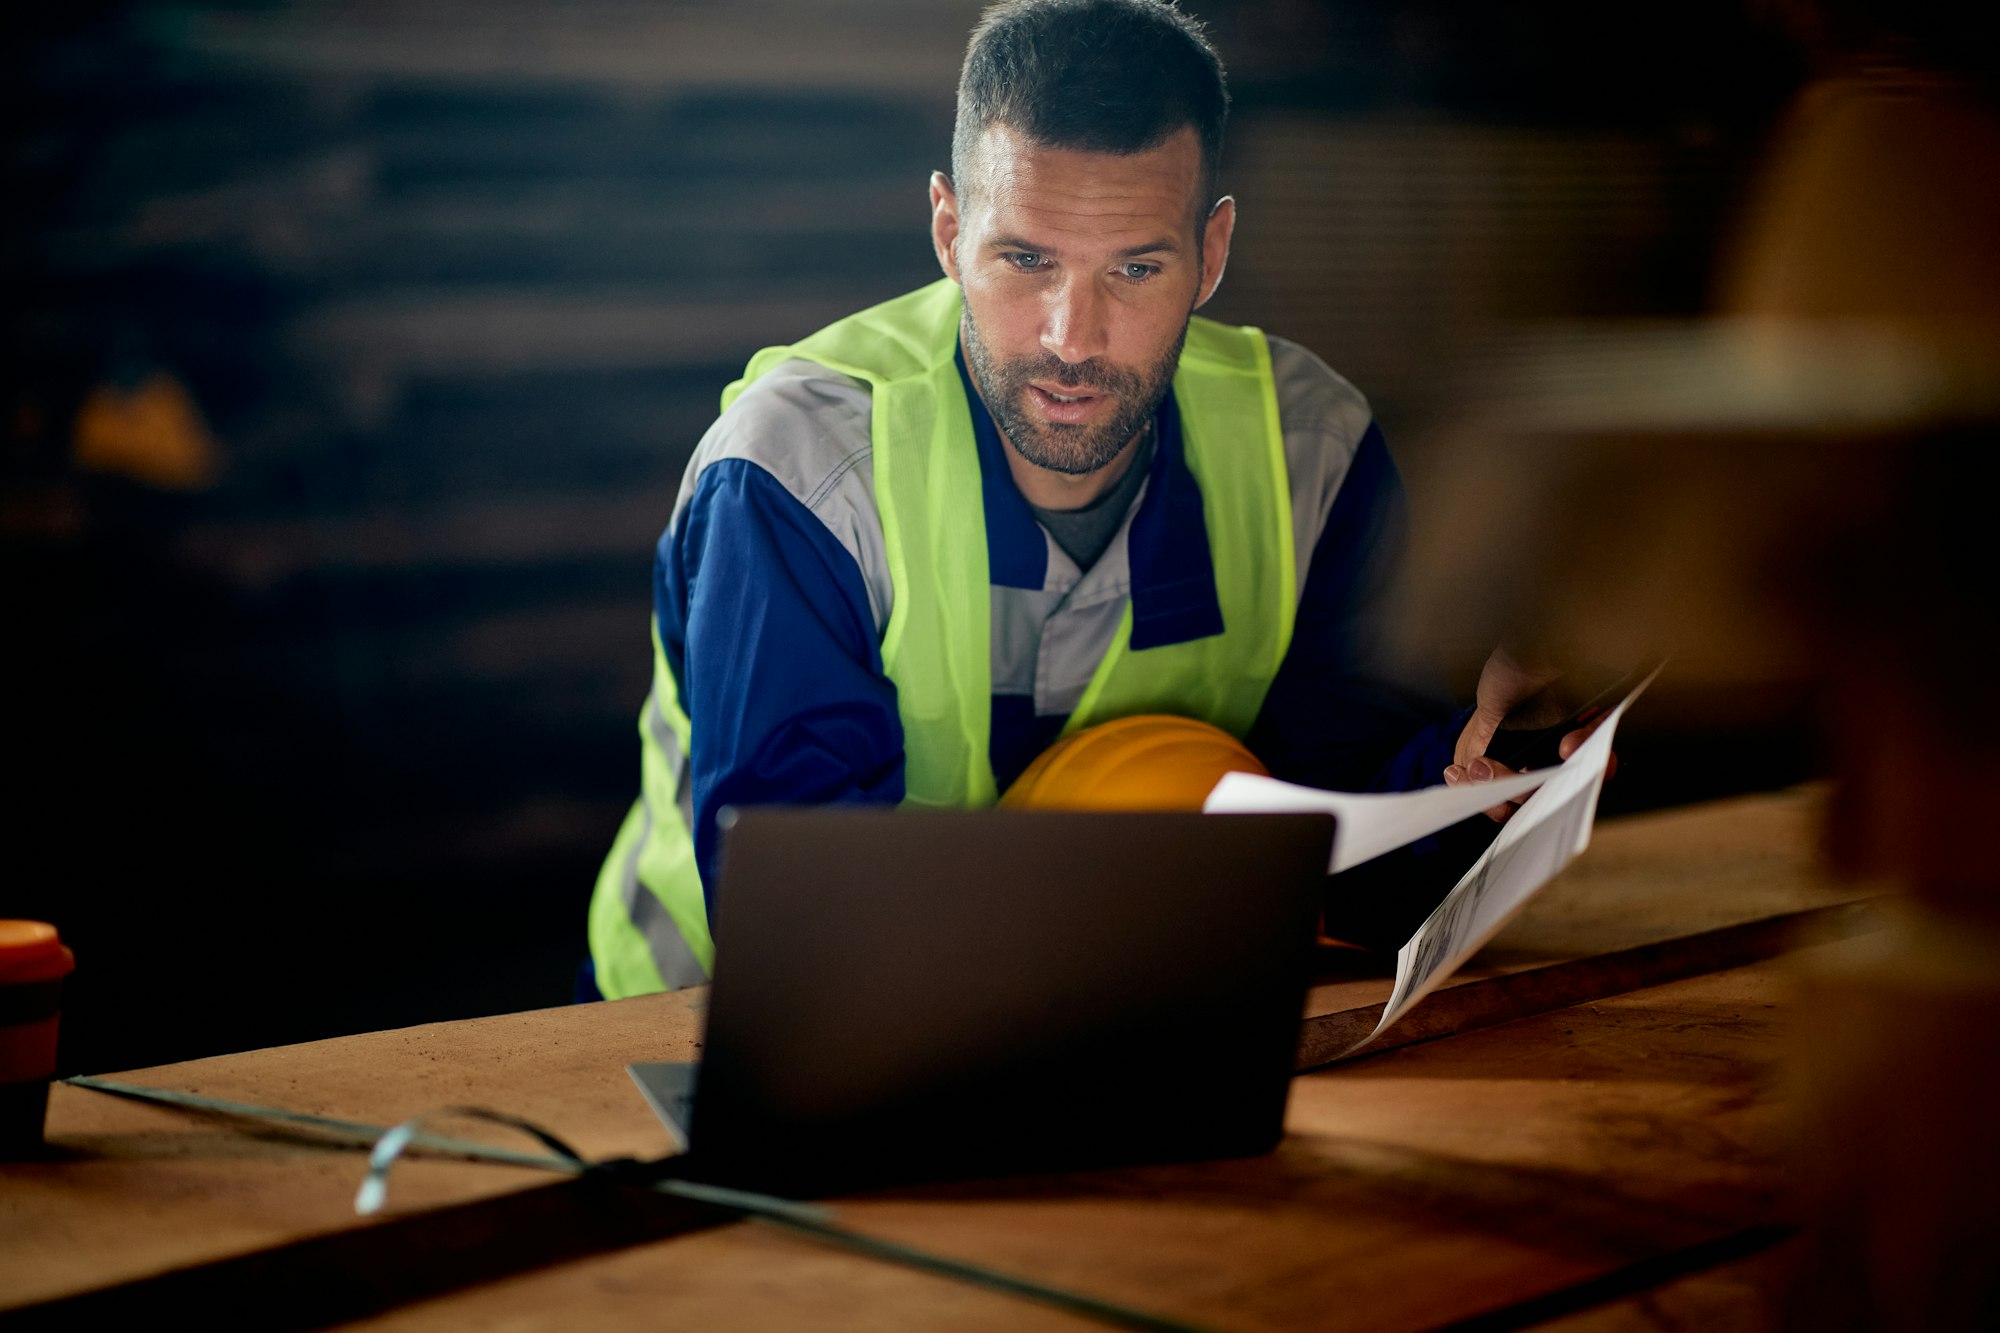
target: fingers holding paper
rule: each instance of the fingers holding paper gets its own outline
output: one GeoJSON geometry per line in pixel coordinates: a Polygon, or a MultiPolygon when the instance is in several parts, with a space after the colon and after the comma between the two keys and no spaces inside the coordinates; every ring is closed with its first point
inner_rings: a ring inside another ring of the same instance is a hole
{"type": "MultiPolygon", "coordinates": [[[[1478,682],[1474,710],[1462,730],[1455,746],[1453,763],[1443,771],[1445,783],[1452,785],[1499,780],[1521,771],[1487,755],[1487,751],[1507,716],[1525,701],[1533,698],[1562,676],[1560,669],[1527,653],[1516,653],[1503,646],[1496,648],[1485,663],[1478,682]]],[[[1527,797],[1523,795],[1488,808],[1484,813],[1496,822],[1505,822],[1527,797]]],[[[1566,758],[1583,739],[1573,734],[1563,738],[1562,756],[1566,758]]]]}
{"type": "MultiPolygon", "coordinates": [[[[1463,765],[1455,763],[1444,770],[1444,778],[1447,785],[1456,786],[1491,781],[1515,775],[1516,770],[1482,755],[1463,765]]],[[[1496,822],[1505,822],[1527,797],[1525,793],[1518,797],[1488,808],[1482,813],[1496,822]]]]}
{"type": "MultiPolygon", "coordinates": [[[[1452,764],[1444,770],[1443,776],[1447,785],[1459,786],[1471,783],[1490,782],[1515,775],[1520,771],[1488,756],[1478,755],[1465,762],[1452,764]]],[[[1609,714],[1601,714],[1587,723],[1563,735],[1558,745],[1558,758],[1565,761],[1578,750],[1609,714]]],[[[1496,822],[1505,822],[1532,793],[1525,793],[1488,808],[1483,813],[1496,822]]],[[[1614,751],[1607,758],[1605,777],[1609,778],[1616,771],[1617,759],[1614,751]]]]}
{"type": "Polygon", "coordinates": [[[1532,698],[1562,676],[1560,669],[1525,652],[1518,654],[1503,646],[1495,649],[1483,666],[1476,689],[1474,711],[1461,732],[1454,751],[1454,767],[1468,768],[1477,758],[1485,754],[1498,729],[1517,706],[1532,698]]]}

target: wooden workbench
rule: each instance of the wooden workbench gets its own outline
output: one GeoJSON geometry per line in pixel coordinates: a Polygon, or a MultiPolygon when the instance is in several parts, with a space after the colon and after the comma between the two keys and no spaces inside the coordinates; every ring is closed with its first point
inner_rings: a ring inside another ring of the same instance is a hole
{"type": "MultiPolygon", "coordinates": [[[[1296,1079],[1284,1145],[1266,1158],[915,1188],[840,1201],[838,1217],[856,1229],[1204,1326],[1229,1329],[1426,1328],[1487,1314],[1506,1328],[1515,1307],[1787,1216],[1781,1064],[1788,976],[1832,943],[1380,1053],[1296,1079]]],[[[387,1216],[357,1220],[351,1206],[364,1162],[351,1147],[57,1086],[50,1106],[51,1161],[0,1167],[0,1325],[51,1326],[137,1315],[307,1327],[356,1318],[366,1327],[1019,1328],[1088,1327],[1074,1315],[856,1255],[765,1225],[612,1183],[561,1181],[528,1169],[414,1158],[396,1168],[387,1216]]],[[[588,1157],[659,1155],[668,1140],[623,1073],[626,1062],[698,1055],[699,992],[404,1029],[216,1058],[122,1075],[132,1082],[382,1124],[455,1103],[499,1108],[558,1130],[588,1157]]],[[[1606,824],[1589,852],[1467,972],[1469,981],[1856,898],[1814,869],[1815,793],[1762,796],[1606,824]]],[[[1681,1301],[1708,1327],[1760,1327],[1768,1260],[1721,1266],[1561,1321],[1563,1330],[1643,1327],[1644,1302],[1681,1301]]],[[[1314,990],[1312,1012],[1324,1018],[1382,999],[1387,977],[1351,974],[1314,990]]],[[[1198,1095],[1199,1052],[1190,1052],[1190,1095],[1198,1095]]]]}

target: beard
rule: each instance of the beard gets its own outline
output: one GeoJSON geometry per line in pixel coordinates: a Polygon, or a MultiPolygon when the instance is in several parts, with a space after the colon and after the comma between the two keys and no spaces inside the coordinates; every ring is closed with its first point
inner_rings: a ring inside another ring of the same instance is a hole
{"type": "Polygon", "coordinates": [[[968,370],[999,430],[1018,453],[1034,466],[1070,476],[1089,475],[1109,465],[1150,419],[1169,390],[1186,337],[1185,323],[1168,353],[1142,372],[1126,369],[1095,357],[1073,365],[1048,352],[1004,362],[995,359],[981,338],[968,305],[963,314],[963,338],[968,370]],[[1114,398],[1115,410],[1100,423],[1047,422],[1033,411],[1029,394],[1031,380],[1114,398]]]}

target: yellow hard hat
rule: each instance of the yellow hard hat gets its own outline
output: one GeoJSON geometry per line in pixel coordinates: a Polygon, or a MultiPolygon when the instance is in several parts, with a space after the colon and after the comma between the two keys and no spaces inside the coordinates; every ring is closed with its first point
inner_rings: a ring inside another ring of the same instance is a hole
{"type": "Polygon", "coordinates": [[[1165,715],[1138,715],[1104,723],[1058,741],[1035,760],[1000,799],[1003,807],[1045,809],[1199,811],[1211,790],[1226,772],[1238,771],[1263,775],[1268,771],[1240,741],[1218,727],[1194,719],[1165,715]]]}

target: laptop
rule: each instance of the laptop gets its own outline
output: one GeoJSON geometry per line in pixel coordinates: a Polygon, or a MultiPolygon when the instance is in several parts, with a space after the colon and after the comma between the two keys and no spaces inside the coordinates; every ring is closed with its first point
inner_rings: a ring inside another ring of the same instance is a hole
{"type": "Polygon", "coordinates": [[[1243,815],[904,810],[840,807],[748,809],[725,815],[716,922],[716,964],[700,1065],[635,1064],[629,1072],[687,1151],[673,1174],[800,1197],[923,1180],[1262,1154],[1279,1141],[1334,823],[1328,814],[1243,815]]]}

